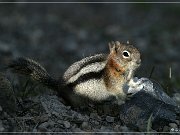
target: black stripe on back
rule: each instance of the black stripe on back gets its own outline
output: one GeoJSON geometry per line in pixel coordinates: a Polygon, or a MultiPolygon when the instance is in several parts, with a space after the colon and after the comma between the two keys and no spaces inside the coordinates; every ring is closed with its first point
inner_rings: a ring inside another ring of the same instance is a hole
{"type": "Polygon", "coordinates": [[[68,71],[68,70],[66,71],[71,73],[65,74],[68,76],[64,77],[67,79],[65,80],[68,80],[73,76],[77,74],[80,70],[88,65],[89,65],[96,62],[102,62],[106,60],[107,59],[107,55],[106,54],[102,54],[98,57],[95,57],[97,55],[93,56],[94,58],[91,58],[89,61],[88,57],[85,58],[80,61],[79,60],[76,64],[75,62],[72,66],[75,66],[73,70],[72,68],[71,70],[73,71],[68,71]],[[79,68],[77,68],[75,65],[78,63],[79,63],[79,68]]]}
{"type": "Polygon", "coordinates": [[[73,87],[79,84],[87,81],[93,79],[100,79],[102,76],[104,72],[104,69],[100,70],[102,71],[96,72],[92,72],[85,74],[81,76],[75,81],[71,83],[68,84],[68,86],[73,87]]]}

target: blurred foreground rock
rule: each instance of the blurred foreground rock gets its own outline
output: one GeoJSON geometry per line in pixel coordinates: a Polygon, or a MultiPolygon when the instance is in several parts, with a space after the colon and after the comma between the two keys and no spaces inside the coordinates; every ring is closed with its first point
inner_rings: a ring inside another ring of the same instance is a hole
{"type": "Polygon", "coordinates": [[[128,101],[124,104],[120,106],[120,120],[122,120],[124,124],[132,128],[137,129],[141,131],[147,131],[148,124],[152,124],[151,128],[158,131],[162,131],[163,127],[167,125],[169,125],[169,123],[173,123],[175,124],[178,119],[179,122],[180,118],[180,107],[176,104],[174,100],[167,95],[163,90],[161,86],[156,82],[145,78],[141,78],[135,83],[138,84],[134,87],[129,87],[129,91],[130,90],[135,93],[129,101],[128,101]]]}

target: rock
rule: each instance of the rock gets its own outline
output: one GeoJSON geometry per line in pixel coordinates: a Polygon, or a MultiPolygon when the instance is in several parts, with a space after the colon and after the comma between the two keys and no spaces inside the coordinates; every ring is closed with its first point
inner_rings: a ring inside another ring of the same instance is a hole
{"type": "Polygon", "coordinates": [[[64,125],[66,128],[70,128],[71,126],[70,122],[66,121],[64,121],[64,125]]]}
{"type": "Polygon", "coordinates": [[[63,124],[64,121],[62,120],[58,120],[57,123],[62,124],[63,124]]]}
{"type": "Polygon", "coordinates": [[[5,129],[3,126],[1,119],[0,121],[0,132],[3,132],[5,129]]]}
{"type": "Polygon", "coordinates": [[[80,128],[76,128],[71,131],[75,132],[83,132],[80,128]]]}
{"type": "Polygon", "coordinates": [[[48,129],[43,127],[38,127],[38,130],[36,131],[41,132],[48,132],[48,129]]]}
{"type": "Polygon", "coordinates": [[[83,122],[81,125],[82,130],[87,130],[91,129],[91,127],[88,122],[83,122]]]}
{"type": "Polygon", "coordinates": [[[58,113],[54,111],[53,110],[52,114],[58,117],[59,117],[59,113],[58,113]]]}
{"type": "Polygon", "coordinates": [[[100,120],[102,118],[100,117],[99,117],[97,113],[91,113],[90,116],[91,120],[92,119],[100,120]]]}
{"type": "Polygon", "coordinates": [[[1,106],[0,107],[0,112],[3,110],[1,106]]]}
{"type": "Polygon", "coordinates": [[[121,125],[116,125],[114,128],[115,131],[120,131],[121,125]]]}
{"type": "Polygon", "coordinates": [[[50,127],[54,127],[55,123],[53,120],[49,120],[48,122],[50,127]]]}
{"type": "Polygon", "coordinates": [[[44,114],[44,115],[36,117],[35,116],[35,120],[34,118],[35,122],[36,122],[39,123],[37,122],[42,123],[47,122],[49,118],[47,114],[44,114]]]}
{"type": "Polygon", "coordinates": [[[94,121],[95,126],[96,125],[99,125],[101,123],[97,121],[94,121]]]}
{"type": "Polygon", "coordinates": [[[129,132],[129,131],[128,127],[124,126],[121,126],[120,129],[121,132],[129,132]]]}
{"type": "Polygon", "coordinates": [[[49,118],[48,115],[44,114],[46,115],[42,115],[40,118],[40,122],[42,122],[40,123],[48,121],[49,118]]]}
{"type": "Polygon", "coordinates": [[[176,93],[173,95],[173,99],[180,105],[180,93],[176,93]]]}
{"type": "Polygon", "coordinates": [[[170,130],[171,129],[167,126],[164,126],[163,128],[163,132],[169,132],[170,130]]]}
{"type": "Polygon", "coordinates": [[[100,131],[103,132],[112,132],[112,131],[111,127],[107,126],[101,126],[100,131]]]}
{"type": "Polygon", "coordinates": [[[137,81],[135,81],[135,85],[131,85],[128,89],[135,91],[137,90],[137,93],[133,94],[134,95],[130,98],[131,99],[126,101],[126,103],[121,105],[119,109],[119,115],[122,122],[129,127],[133,128],[131,129],[135,129],[137,128],[142,130],[140,131],[146,131],[147,123],[148,119],[152,116],[153,116],[152,123],[152,129],[155,130],[162,130],[161,126],[162,127],[166,126],[169,123],[175,123],[175,121],[178,117],[180,113],[180,108],[176,105],[175,101],[166,94],[161,86],[161,85],[154,81],[152,81],[146,78],[142,78],[137,81]],[[143,89],[141,89],[140,85],[143,85],[143,89]],[[145,128],[141,128],[143,124],[145,128]]]}
{"type": "Polygon", "coordinates": [[[45,122],[41,124],[40,124],[38,128],[44,129],[48,127],[50,125],[49,122],[45,122]]]}
{"type": "Polygon", "coordinates": [[[170,127],[175,129],[176,128],[178,127],[177,124],[173,123],[169,123],[169,125],[170,127]]]}
{"type": "Polygon", "coordinates": [[[177,124],[178,125],[180,126],[180,121],[178,120],[175,121],[177,124]]]}
{"type": "Polygon", "coordinates": [[[106,116],[106,121],[110,123],[114,122],[114,117],[108,116],[106,116]]]}

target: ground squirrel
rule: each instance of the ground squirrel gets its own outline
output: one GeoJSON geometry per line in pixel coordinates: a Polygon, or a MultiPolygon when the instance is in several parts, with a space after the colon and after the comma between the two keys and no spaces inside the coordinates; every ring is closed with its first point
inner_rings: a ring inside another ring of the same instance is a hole
{"type": "Polygon", "coordinates": [[[62,82],[51,77],[43,67],[38,63],[30,59],[24,58],[18,58],[10,63],[8,66],[9,68],[18,73],[28,75],[39,82],[59,92],[61,96],[69,100],[73,99],[71,102],[72,104],[76,101],[70,96],[74,95],[84,97],[93,101],[102,102],[110,97],[114,97],[123,102],[126,96],[126,92],[123,89],[124,85],[133,77],[135,70],[139,67],[141,62],[140,55],[139,51],[134,47],[128,43],[127,44],[123,44],[118,41],[109,43],[110,54],[99,54],[92,56],[84,58],[70,66],[64,74],[63,79],[65,86],[72,90],[67,90],[61,87],[63,85],[62,82]]]}

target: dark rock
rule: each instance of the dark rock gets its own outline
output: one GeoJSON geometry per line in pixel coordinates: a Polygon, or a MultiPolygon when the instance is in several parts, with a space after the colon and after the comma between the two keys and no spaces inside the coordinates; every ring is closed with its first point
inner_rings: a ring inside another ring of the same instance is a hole
{"type": "Polygon", "coordinates": [[[71,125],[68,121],[64,121],[64,124],[65,128],[70,128],[71,126],[71,125]]]}
{"type": "Polygon", "coordinates": [[[0,112],[2,112],[2,110],[3,110],[1,106],[0,107],[0,112]]]}
{"type": "Polygon", "coordinates": [[[129,130],[127,126],[120,126],[120,131],[123,132],[129,132],[129,130]]]}
{"type": "Polygon", "coordinates": [[[100,118],[97,113],[91,113],[90,116],[91,119],[98,119],[96,120],[100,119],[100,118]]]}
{"type": "Polygon", "coordinates": [[[178,128],[177,124],[173,123],[169,123],[169,125],[170,127],[176,129],[174,128],[178,128]]]}
{"type": "Polygon", "coordinates": [[[91,128],[91,127],[88,122],[83,122],[81,125],[82,130],[90,130],[91,128]]]}
{"type": "Polygon", "coordinates": [[[180,105],[180,93],[176,93],[173,95],[173,99],[178,103],[176,104],[180,105]]]}
{"type": "Polygon", "coordinates": [[[163,127],[163,132],[169,132],[170,131],[170,127],[166,126],[163,127]]]}
{"type": "Polygon", "coordinates": [[[3,132],[5,129],[3,125],[1,119],[0,121],[0,132],[3,132]]]}
{"type": "Polygon", "coordinates": [[[108,116],[106,116],[106,121],[110,123],[113,123],[114,121],[114,117],[108,116]]]}
{"type": "Polygon", "coordinates": [[[38,126],[38,128],[45,129],[51,124],[49,122],[45,122],[41,124],[38,126]]]}
{"type": "MultiPolygon", "coordinates": [[[[162,91],[162,87],[158,84],[147,79],[146,81],[143,81],[141,85],[143,85],[142,90],[137,90],[139,91],[135,93],[130,100],[126,101],[126,103],[120,106],[120,118],[124,124],[134,129],[137,128],[141,129],[142,131],[146,131],[146,129],[148,122],[149,118],[151,117],[152,128],[156,130],[158,130],[169,123],[174,123],[180,113],[180,110],[176,104],[167,94],[162,91]],[[144,126],[144,128],[141,127],[144,126]]],[[[135,87],[134,86],[134,91],[136,91],[135,87]]]]}

